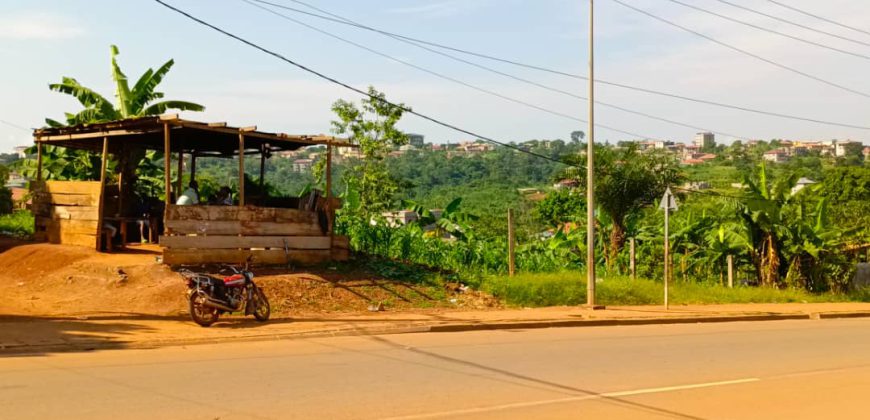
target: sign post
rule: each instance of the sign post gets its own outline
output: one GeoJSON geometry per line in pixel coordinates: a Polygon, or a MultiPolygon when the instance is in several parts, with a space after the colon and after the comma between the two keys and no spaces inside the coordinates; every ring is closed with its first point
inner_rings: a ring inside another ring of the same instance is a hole
{"type": "Polygon", "coordinates": [[[668,290],[670,273],[669,260],[669,214],[671,210],[676,211],[678,207],[674,196],[668,186],[665,192],[659,207],[664,210],[664,294],[664,305],[666,310],[669,310],[668,290]]]}

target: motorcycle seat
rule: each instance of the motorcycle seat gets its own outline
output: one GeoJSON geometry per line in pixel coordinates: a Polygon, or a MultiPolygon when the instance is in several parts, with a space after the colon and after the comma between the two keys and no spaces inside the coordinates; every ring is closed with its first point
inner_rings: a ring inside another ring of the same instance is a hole
{"type": "Polygon", "coordinates": [[[228,287],[239,287],[245,285],[245,277],[241,274],[233,274],[235,275],[228,276],[223,278],[224,284],[228,287]]]}

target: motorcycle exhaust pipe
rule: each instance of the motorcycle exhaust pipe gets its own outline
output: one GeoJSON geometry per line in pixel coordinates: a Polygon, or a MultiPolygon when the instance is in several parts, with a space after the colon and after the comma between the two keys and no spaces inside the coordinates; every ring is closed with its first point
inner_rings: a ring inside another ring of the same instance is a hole
{"type": "Polygon", "coordinates": [[[202,302],[203,305],[209,307],[223,310],[229,312],[234,312],[238,310],[226,305],[221,302],[211,298],[208,298],[202,302]]]}

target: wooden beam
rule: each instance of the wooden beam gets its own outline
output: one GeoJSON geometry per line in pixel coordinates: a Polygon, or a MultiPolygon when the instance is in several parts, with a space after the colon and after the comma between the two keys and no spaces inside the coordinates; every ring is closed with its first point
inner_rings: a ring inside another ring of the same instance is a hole
{"type": "Polygon", "coordinates": [[[108,137],[104,137],[103,142],[101,162],[101,174],[99,195],[98,218],[95,234],[97,238],[95,246],[97,251],[101,250],[101,244],[103,236],[101,234],[103,223],[104,214],[105,196],[106,177],[108,153],[108,137]]]}
{"type": "Polygon", "coordinates": [[[37,140],[36,144],[37,150],[37,181],[41,181],[43,177],[42,176],[42,153],[43,147],[41,142],[37,140]]]}
{"type": "Polygon", "coordinates": [[[225,235],[209,235],[207,236],[161,236],[159,244],[165,248],[225,249],[259,248],[288,249],[320,249],[327,250],[331,248],[329,236],[247,236],[225,235]]]}
{"type": "Polygon", "coordinates": [[[242,131],[240,129],[239,136],[239,206],[242,207],[245,205],[245,193],[244,160],[245,137],[242,131]]]}
{"type": "Polygon", "coordinates": [[[159,116],[160,121],[162,121],[166,122],[179,120],[179,114],[175,113],[173,114],[163,114],[159,116]]]}
{"type": "Polygon", "coordinates": [[[241,132],[253,132],[257,130],[257,126],[255,124],[254,126],[250,126],[240,127],[239,130],[241,132]]]}
{"type": "Polygon", "coordinates": [[[250,222],[228,221],[196,221],[174,220],[165,220],[166,226],[171,229],[174,234],[217,235],[276,236],[319,236],[324,235],[319,224],[299,222],[250,222]]]}
{"type": "Polygon", "coordinates": [[[210,127],[226,127],[228,123],[224,122],[211,122],[207,124],[210,127]]]}
{"type": "Polygon", "coordinates": [[[172,220],[205,221],[263,222],[274,222],[278,223],[287,222],[306,223],[314,225],[318,223],[317,213],[295,209],[274,208],[266,207],[255,207],[241,208],[237,206],[207,205],[189,206],[170,205],[168,218],[172,220]]]}
{"type": "Polygon", "coordinates": [[[334,253],[330,250],[291,250],[287,251],[281,250],[234,250],[228,249],[212,250],[190,249],[165,249],[163,253],[163,263],[169,265],[186,265],[216,263],[243,263],[249,256],[253,256],[253,263],[257,265],[282,265],[292,262],[305,265],[322,263],[334,260],[334,256],[343,253],[334,253]]]}
{"type": "MultiPolygon", "coordinates": [[[[165,201],[164,220],[166,220],[166,216],[169,208],[172,203],[171,198],[170,157],[171,159],[170,138],[170,128],[169,123],[164,123],[164,170],[165,192],[165,201]]],[[[165,233],[168,233],[168,229],[165,229],[165,233]]]]}

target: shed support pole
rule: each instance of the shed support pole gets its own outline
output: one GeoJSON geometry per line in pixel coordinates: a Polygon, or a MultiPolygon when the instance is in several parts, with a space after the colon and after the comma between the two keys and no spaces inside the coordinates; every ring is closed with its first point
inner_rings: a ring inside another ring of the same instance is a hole
{"type": "MultiPolygon", "coordinates": [[[[99,192],[98,222],[96,236],[97,236],[95,245],[98,252],[102,249],[102,241],[104,237],[102,234],[104,215],[105,197],[106,177],[108,150],[108,137],[104,137],[103,142],[101,160],[100,185],[99,192]]],[[[106,244],[107,250],[111,248],[109,244],[106,244]]],[[[109,241],[113,240],[109,237],[109,241]]]]}
{"type": "Polygon", "coordinates": [[[37,173],[36,175],[37,181],[42,181],[43,177],[42,176],[42,153],[43,147],[41,142],[37,140],[36,144],[37,152],[37,173]]]}
{"type": "Polygon", "coordinates": [[[164,170],[165,192],[164,223],[164,234],[168,234],[170,229],[166,228],[168,218],[169,208],[172,203],[171,198],[171,174],[170,161],[171,157],[170,138],[170,128],[168,123],[164,123],[164,170]]]}
{"type": "Polygon", "coordinates": [[[260,206],[265,205],[264,181],[265,159],[265,151],[266,149],[265,144],[261,146],[260,155],[259,181],[259,188],[261,197],[260,198],[260,206]]]}
{"type": "Polygon", "coordinates": [[[191,151],[191,165],[190,172],[191,176],[190,177],[191,181],[194,181],[196,178],[196,155],[195,151],[191,151]]]}
{"type": "Polygon", "coordinates": [[[179,151],[178,154],[177,172],[176,189],[176,195],[181,194],[184,188],[183,181],[183,151],[179,151]]]}
{"type": "Polygon", "coordinates": [[[240,132],[239,135],[239,206],[242,207],[245,205],[245,186],[244,157],[245,143],[244,134],[240,132]]]}
{"type": "Polygon", "coordinates": [[[330,240],[332,243],[334,218],[334,212],[332,200],[332,144],[327,144],[326,165],[326,194],[328,225],[328,233],[331,239],[330,240]]]}

